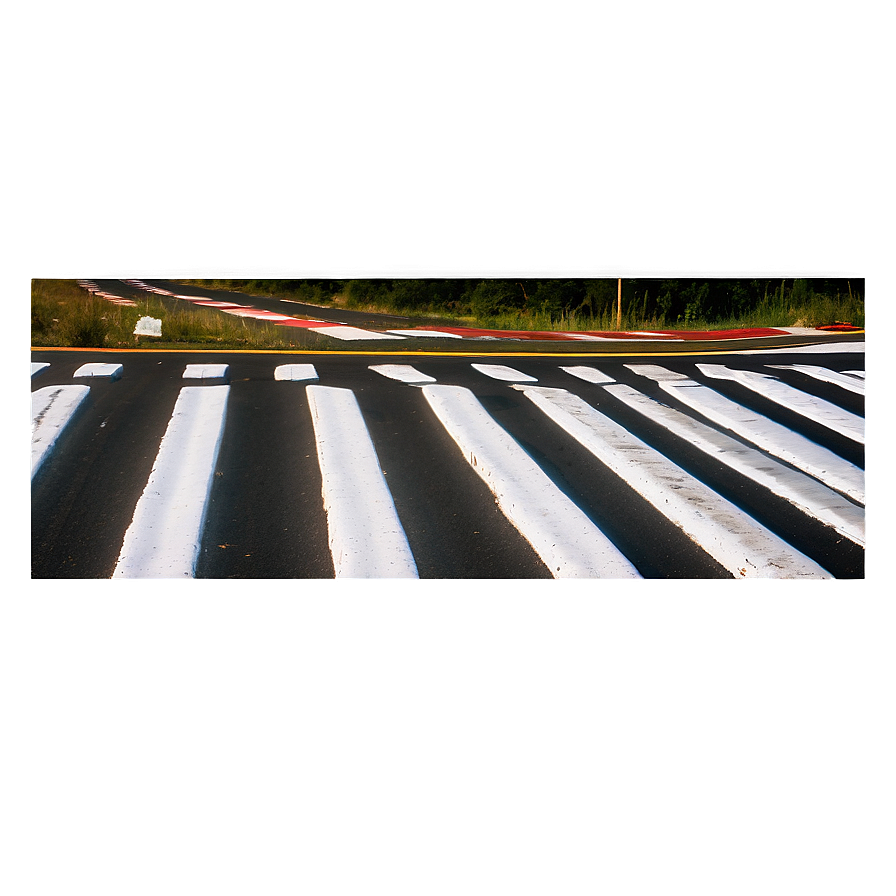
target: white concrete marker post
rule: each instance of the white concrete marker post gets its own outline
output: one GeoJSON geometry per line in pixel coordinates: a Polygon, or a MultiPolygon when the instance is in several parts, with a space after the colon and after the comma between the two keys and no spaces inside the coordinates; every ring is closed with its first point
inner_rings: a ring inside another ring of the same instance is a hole
{"type": "Polygon", "coordinates": [[[208,500],[213,482],[215,465],[224,427],[229,385],[212,386],[188,386],[181,389],[145,489],[137,504],[132,522],[126,533],[113,578],[190,578],[194,575],[208,500]]]}
{"type": "Polygon", "coordinates": [[[68,386],[47,386],[32,393],[31,458],[31,478],[33,479],[43,463],[55,447],[58,440],[89,393],[89,387],[84,385],[72,385],[68,386]]]}
{"type": "Polygon", "coordinates": [[[137,337],[144,336],[161,337],[161,320],[152,318],[148,316],[143,316],[138,322],[133,333],[137,337]]]}
{"type": "Polygon", "coordinates": [[[417,567],[356,399],[351,390],[310,384],[306,389],[313,424],[322,479],[323,501],[327,519],[330,549],[337,578],[418,578],[417,567]]]}
{"type": "Polygon", "coordinates": [[[422,387],[423,393],[437,417],[458,446],[468,463],[489,488],[502,512],[534,549],[555,578],[641,578],[635,567],[573,501],[563,494],[509,433],[492,418],[470,390],[458,386],[434,385],[422,387]]]}
{"type": "Polygon", "coordinates": [[[744,512],[577,396],[562,389],[517,386],[525,396],[643,497],[737,578],[825,579],[832,577],[826,570],[764,527],[744,512]]]}

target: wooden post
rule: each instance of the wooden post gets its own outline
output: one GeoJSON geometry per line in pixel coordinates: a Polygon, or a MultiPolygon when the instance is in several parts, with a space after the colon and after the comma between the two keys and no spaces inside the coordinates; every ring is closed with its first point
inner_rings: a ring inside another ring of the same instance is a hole
{"type": "Polygon", "coordinates": [[[622,280],[620,277],[618,280],[617,309],[617,330],[621,330],[621,310],[622,288],[622,280]]]}

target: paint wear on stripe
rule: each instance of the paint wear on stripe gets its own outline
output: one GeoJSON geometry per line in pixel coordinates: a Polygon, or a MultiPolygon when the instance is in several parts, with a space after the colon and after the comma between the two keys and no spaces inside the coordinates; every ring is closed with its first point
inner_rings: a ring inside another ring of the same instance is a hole
{"type": "Polygon", "coordinates": [[[226,385],[210,386],[186,386],[181,389],[145,489],[137,503],[133,519],[126,533],[113,578],[191,578],[194,573],[215,465],[222,436],[230,387],[226,385]]]}
{"type": "Polygon", "coordinates": [[[861,546],[865,544],[865,510],[816,480],[718,431],[623,384],[604,385],[605,391],[654,422],[662,426],[701,451],[788,501],[803,512],[822,522],[861,546]]]}
{"type": "Polygon", "coordinates": [[[352,390],[310,384],[306,389],[313,424],[322,479],[323,502],[327,518],[330,547],[336,578],[416,578],[418,574],[415,561],[400,521],[357,401],[352,390]]]}
{"type": "Polygon", "coordinates": [[[70,385],[68,386],[49,386],[37,390],[31,394],[32,410],[31,435],[31,476],[32,480],[55,447],[59,439],[90,392],[88,385],[70,385]]]}
{"type": "Polygon", "coordinates": [[[656,365],[630,364],[626,368],[639,375],[656,381],[662,390],[670,396],[718,425],[727,429],[776,457],[812,476],[829,487],[864,505],[865,501],[864,471],[831,451],[788,428],[729,399],[707,386],[700,384],[686,376],[656,365]]]}
{"type": "Polygon", "coordinates": [[[813,365],[796,365],[766,365],[778,369],[797,371],[818,380],[837,385],[856,394],[865,395],[865,385],[864,381],[848,374],[813,365]]]}
{"type": "Polygon", "coordinates": [[[732,381],[742,385],[781,406],[793,411],[842,435],[861,444],[865,442],[864,419],[848,412],[834,404],[794,388],[771,376],[759,372],[730,369],[723,365],[697,363],[697,368],[708,377],[732,381]]]}
{"type": "Polygon", "coordinates": [[[461,387],[444,385],[427,385],[422,391],[434,413],[458,446],[468,463],[489,488],[502,512],[534,549],[555,578],[640,578],[638,571],[576,504],[563,494],[521,447],[486,411],[470,390],[461,387]]]}
{"type": "Polygon", "coordinates": [[[523,394],[654,506],[737,578],[771,578],[818,579],[832,577],[823,568],[759,524],[752,518],[577,396],[565,390],[516,386],[523,394]]]}

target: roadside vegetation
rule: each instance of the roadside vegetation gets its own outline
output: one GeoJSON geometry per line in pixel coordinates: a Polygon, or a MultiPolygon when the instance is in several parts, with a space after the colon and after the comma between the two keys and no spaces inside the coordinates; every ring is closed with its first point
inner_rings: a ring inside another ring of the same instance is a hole
{"type": "Polygon", "coordinates": [[[71,280],[32,279],[31,320],[31,346],[36,347],[132,348],[137,347],[223,349],[287,349],[294,346],[287,331],[265,322],[251,321],[180,303],[176,306],[150,295],[133,306],[117,305],[104,298],[92,295],[71,280]],[[161,337],[136,337],[134,333],[138,320],[146,316],[162,321],[161,337]]]}
{"type": "MultiPolygon", "coordinates": [[[[528,330],[613,330],[617,328],[618,279],[452,279],[258,280],[206,280],[184,281],[196,285],[292,299],[313,304],[403,315],[452,319],[464,325],[486,328],[528,330]]],[[[624,279],[622,283],[622,329],[730,329],[744,327],[798,326],[814,327],[843,322],[864,327],[864,280],[817,279],[749,280],[742,279],[624,279]]]]}
{"type": "MultiPolygon", "coordinates": [[[[380,279],[376,280],[197,280],[180,282],[258,295],[275,296],[318,305],[394,314],[487,329],[560,331],[611,331],[617,328],[618,281],[609,279],[541,280],[480,279],[380,279]]],[[[118,305],[89,293],[72,280],[32,280],[31,345],[35,347],[134,347],[286,350],[297,347],[298,333],[269,323],[232,317],[215,311],[147,295],[134,306],[118,305]],[[134,336],[137,321],[145,315],[162,321],[162,338],[134,336]]],[[[864,282],[828,279],[762,280],[622,280],[622,330],[721,329],[785,326],[815,327],[844,322],[864,328],[864,282]]]]}

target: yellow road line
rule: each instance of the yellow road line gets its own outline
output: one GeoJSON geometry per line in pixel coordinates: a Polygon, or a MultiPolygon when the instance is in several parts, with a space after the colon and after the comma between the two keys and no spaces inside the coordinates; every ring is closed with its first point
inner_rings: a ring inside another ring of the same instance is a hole
{"type": "MultiPolygon", "coordinates": [[[[424,350],[412,351],[395,350],[391,351],[285,349],[210,349],[100,348],[31,347],[32,352],[66,351],[70,352],[141,353],[159,354],[174,353],[208,354],[212,353],[231,354],[260,354],[338,356],[477,357],[543,357],[576,358],[651,357],[667,357],[724,354],[731,354],[733,349],[711,349],[680,351],[671,350],[656,352],[643,351],[585,352],[544,352],[498,351],[479,352],[471,351],[430,351],[424,350]]],[[[783,349],[825,344],[822,342],[799,342],[758,348],[783,349]]],[[[854,331],[848,335],[863,335],[865,331],[854,331]]]]}

